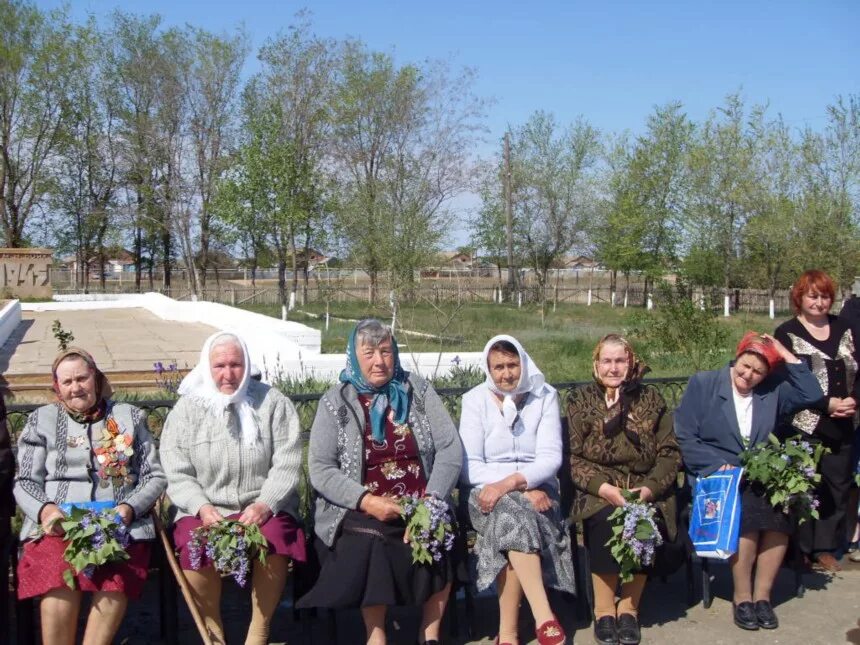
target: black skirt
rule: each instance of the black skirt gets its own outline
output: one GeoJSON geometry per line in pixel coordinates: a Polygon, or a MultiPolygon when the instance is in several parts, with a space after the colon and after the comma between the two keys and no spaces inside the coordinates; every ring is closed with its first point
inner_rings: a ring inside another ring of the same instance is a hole
{"type": "Polygon", "coordinates": [[[331,550],[317,537],[314,544],[322,567],[314,587],[298,601],[297,608],[321,607],[334,609],[364,607],[380,605],[419,605],[444,588],[453,578],[451,560],[446,557],[433,565],[413,564],[411,546],[402,542],[406,524],[402,521],[384,523],[364,513],[349,510],[344,518],[340,534],[331,550]]]}
{"type": "Polygon", "coordinates": [[[751,482],[743,480],[740,487],[741,497],[741,514],[739,532],[740,536],[752,532],[773,531],[791,535],[793,531],[792,523],[788,515],[771,505],[761,485],[756,482],[751,482]]]}

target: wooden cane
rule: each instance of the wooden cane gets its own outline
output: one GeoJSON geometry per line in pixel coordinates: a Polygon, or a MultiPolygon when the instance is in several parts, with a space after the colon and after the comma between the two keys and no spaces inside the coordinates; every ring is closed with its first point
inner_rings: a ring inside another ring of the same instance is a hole
{"type": "Polygon", "coordinates": [[[204,645],[213,645],[213,642],[193,596],[192,591],[176,558],[170,541],[161,520],[162,501],[160,497],[153,511],[153,518],[156,531],[159,535],[165,552],[166,558],[176,579],[204,645]]]}

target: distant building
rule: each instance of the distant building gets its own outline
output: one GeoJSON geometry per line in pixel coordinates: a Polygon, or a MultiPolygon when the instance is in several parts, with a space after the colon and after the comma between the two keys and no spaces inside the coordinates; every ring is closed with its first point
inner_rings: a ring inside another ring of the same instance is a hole
{"type": "Polygon", "coordinates": [[[561,260],[561,268],[564,269],[581,271],[582,270],[590,270],[601,271],[606,269],[601,264],[593,259],[583,255],[578,255],[576,256],[564,256],[561,260]]]}

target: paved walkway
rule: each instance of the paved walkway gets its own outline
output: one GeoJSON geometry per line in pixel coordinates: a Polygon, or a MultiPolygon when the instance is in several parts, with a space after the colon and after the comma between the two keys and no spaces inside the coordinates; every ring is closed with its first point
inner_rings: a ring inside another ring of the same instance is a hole
{"type": "Polygon", "coordinates": [[[32,374],[48,374],[58,346],[51,329],[54,320],[59,319],[64,329],[73,333],[75,337],[73,343],[90,351],[101,369],[106,372],[152,371],[154,362],[160,361],[166,364],[173,359],[182,368],[195,366],[204,340],[217,329],[207,325],[162,320],[144,308],[87,310],[84,311],[23,312],[22,321],[0,350],[0,373],[11,375],[32,374]]]}
{"type": "MultiPolygon", "coordinates": [[[[649,581],[642,607],[643,645],[734,645],[811,644],[815,645],[860,644],[860,565],[845,561],[845,572],[833,577],[813,573],[803,576],[808,589],[803,599],[792,596],[793,572],[782,570],[773,596],[781,626],[778,630],[746,632],[735,627],[731,619],[730,580],[727,567],[713,566],[715,599],[710,609],[704,609],[700,603],[687,608],[684,572],[680,572],[667,582],[649,581]]],[[[358,611],[323,612],[304,626],[295,621],[286,602],[276,615],[271,634],[272,643],[324,643],[328,645],[361,645],[365,640],[358,611]]],[[[159,642],[157,586],[151,581],[143,601],[132,605],[117,642],[133,645],[159,642]]],[[[479,643],[489,645],[494,637],[498,617],[495,598],[488,595],[475,600],[476,629],[472,641],[465,637],[465,618],[462,600],[457,604],[461,629],[459,636],[443,641],[449,644],[479,643]]],[[[248,594],[231,583],[225,585],[224,617],[230,643],[242,643],[249,616],[248,594]]],[[[554,597],[553,604],[569,634],[568,644],[593,644],[591,623],[577,616],[575,603],[554,597]]],[[[388,624],[389,644],[394,645],[415,645],[417,611],[400,609],[392,612],[388,624]]],[[[180,596],[180,625],[179,642],[183,644],[200,642],[180,596]]],[[[520,620],[523,645],[534,629],[526,605],[520,620]]]]}

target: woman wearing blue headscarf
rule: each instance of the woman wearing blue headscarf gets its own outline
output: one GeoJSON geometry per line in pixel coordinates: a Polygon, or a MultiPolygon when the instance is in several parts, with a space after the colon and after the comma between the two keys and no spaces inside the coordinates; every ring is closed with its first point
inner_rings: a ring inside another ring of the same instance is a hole
{"type": "Polygon", "coordinates": [[[447,501],[458,479],[462,461],[462,448],[456,428],[439,397],[427,381],[401,369],[396,342],[389,328],[373,318],[358,322],[347,343],[347,364],[337,384],[322,396],[311,432],[309,459],[310,481],[317,493],[315,516],[316,547],[322,564],[318,583],[300,600],[298,607],[361,608],[369,645],[386,643],[385,618],[388,605],[424,605],[418,643],[436,643],[453,575],[448,557],[429,565],[415,565],[397,500],[404,495],[433,496],[447,501]]]}

